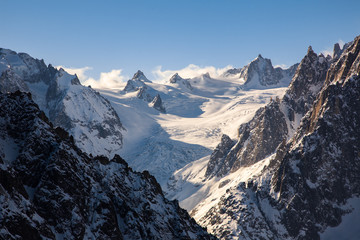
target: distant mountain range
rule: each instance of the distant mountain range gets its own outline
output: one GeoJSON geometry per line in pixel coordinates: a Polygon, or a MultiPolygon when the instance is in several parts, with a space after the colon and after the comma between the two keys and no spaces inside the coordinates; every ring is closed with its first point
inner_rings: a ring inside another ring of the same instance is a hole
{"type": "Polygon", "coordinates": [[[119,89],[94,89],[82,86],[78,78],[28,55],[0,48],[0,163],[0,239],[70,239],[74,238],[115,239],[215,239],[210,233],[220,239],[334,239],[340,235],[354,240],[360,233],[354,225],[360,210],[360,76],[360,36],[342,47],[335,43],[333,57],[316,54],[310,46],[301,62],[285,69],[272,66],[271,60],[259,56],[244,67],[227,70],[218,78],[205,74],[184,79],[177,73],[164,83],[152,82],[140,70],[119,89]],[[202,228],[178,205],[178,201],[200,225],[207,228],[202,228]]]}

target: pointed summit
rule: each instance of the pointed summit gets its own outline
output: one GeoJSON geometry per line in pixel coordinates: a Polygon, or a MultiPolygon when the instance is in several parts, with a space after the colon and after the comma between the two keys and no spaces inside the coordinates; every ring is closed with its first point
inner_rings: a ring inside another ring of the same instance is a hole
{"type": "Polygon", "coordinates": [[[259,59],[263,59],[262,55],[260,53],[257,58],[259,59]]]}
{"type": "Polygon", "coordinates": [[[210,79],[211,77],[209,73],[209,72],[206,73],[202,75],[203,78],[207,78],[210,79]]]}
{"type": "Polygon", "coordinates": [[[152,81],[148,80],[142,71],[138,70],[134,75],[132,79],[133,80],[139,80],[145,82],[150,82],[152,81]]]}
{"type": "Polygon", "coordinates": [[[142,77],[140,76],[145,76],[143,72],[139,70],[138,70],[134,75],[132,79],[134,79],[132,80],[142,77]]]}
{"type": "Polygon", "coordinates": [[[181,87],[181,85],[182,85],[191,90],[193,89],[193,88],[188,80],[190,79],[184,79],[177,73],[176,73],[170,78],[169,82],[172,84],[179,84],[177,85],[181,87]]]}
{"type": "Polygon", "coordinates": [[[308,48],[307,55],[314,53],[314,52],[312,48],[312,46],[309,46],[308,48]]]}
{"type": "Polygon", "coordinates": [[[169,82],[170,80],[170,83],[175,83],[181,80],[182,80],[184,79],[180,76],[178,75],[180,74],[176,73],[170,78],[169,82]]]}
{"type": "Polygon", "coordinates": [[[337,44],[334,44],[333,55],[333,57],[340,56],[341,51],[341,47],[340,47],[339,43],[335,43],[337,44]]]}

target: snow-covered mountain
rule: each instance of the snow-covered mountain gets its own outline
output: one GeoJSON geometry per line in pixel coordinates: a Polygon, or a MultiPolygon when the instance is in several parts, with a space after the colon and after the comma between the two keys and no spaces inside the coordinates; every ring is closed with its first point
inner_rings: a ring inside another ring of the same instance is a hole
{"type": "Polygon", "coordinates": [[[242,68],[235,68],[227,70],[223,75],[226,77],[235,77],[244,83],[244,88],[248,89],[257,88],[262,88],[272,86],[281,86],[285,87],[288,86],[294,74],[298,64],[292,66],[285,70],[279,67],[274,68],[272,64],[270,59],[264,58],[259,54],[252,62],[242,68]]]}
{"type": "Polygon", "coordinates": [[[146,170],[142,173],[132,171],[122,158],[116,155],[111,159],[102,156],[90,157],[75,146],[74,140],[66,131],[59,127],[54,128],[45,115],[33,101],[30,94],[17,91],[13,93],[0,94],[0,210],[0,239],[214,239],[189,216],[187,212],[179,207],[177,201],[170,201],[165,198],[159,184],[146,170]]]}
{"type": "Polygon", "coordinates": [[[123,91],[127,93],[130,92],[136,92],[136,97],[140,99],[143,99],[144,101],[149,103],[148,105],[161,112],[165,113],[166,111],[163,105],[162,100],[159,93],[147,83],[151,83],[151,81],[147,79],[143,72],[142,73],[139,69],[134,75],[132,79],[128,80],[126,85],[123,90],[123,91]]]}
{"type": "Polygon", "coordinates": [[[339,233],[351,239],[359,235],[359,231],[353,227],[360,213],[359,146],[360,112],[360,36],[342,48],[337,43],[332,57],[315,53],[310,46],[302,62],[285,70],[273,67],[270,60],[259,56],[244,68],[231,69],[218,79],[208,74],[185,79],[175,74],[164,84],[150,81],[140,70],[119,89],[98,89],[105,98],[90,87],[83,87],[77,77],[32,58],[26,54],[0,49],[0,127],[0,206],[7,214],[0,214],[1,234],[6,238],[28,235],[38,237],[57,238],[77,237],[135,239],[164,238],[211,239],[175,202],[168,201],[164,196],[178,200],[200,224],[221,239],[334,239],[339,233]],[[85,154],[82,150],[94,154],[104,154],[114,156],[112,160],[85,154]],[[32,92],[33,102],[30,95],[16,91],[32,92]],[[129,162],[128,166],[117,153],[129,162]],[[131,170],[146,171],[141,174],[131,170]],[[20,225],[24,231],[18,231],[20,225]]]}
{"type": "Polygon", "coordinates": [[[198,222],[218,237],[224,239],[320,239],[357,239],[360,233],[356,225],[360,210],[360,181],[358,177],[360,168],[359,122],[360,108],[360,36],[343,47],[341,56],[335,56],[331,59],[314,53],[311,48],[300,64],[290,86],[282,99],[274,99],[266,106],[258,111],[249,123],[241,125],[237,142],[224,135],[220,143],[211,156],[212,160],[206,157],[188,165],[175,173],[169,184],[172,196],[179,199],[181,205],[187,208],[198,222]],[[234,162],[227,161],[234,158],[234,162]]]}
{"type": "Polygon", "coordinates": [[[97,92],[90,87],[82,86],[76,75],[71,75],[62,69],[58,70],[50,65],[46,66],[43,60],[35,59],[24,53],[17,53],[13,51],[5,49],[0,49],[0,92],[12,92],[18,90],[27,92],[31,92],[34,100],[49,118],[52,123],[56,126],[60,126],[68,131],[73,136],[76,143],[81,149],[88,153],[95,155],[103,154],[108,155],[121,148],[122,144],[122,133],[123,129],[121,121],[108,100],[104,98],[97,92]]]}
{"type": "Polygon", "coordinates": [[[215,176],[213,175],[223,176],[229,173],[237,170],[242,166],[247,166],[256,163],[275,151],[278,145],[283,141],[291,137],[299,125],[301,119],[309,109],[316,97],[325,80],[327,70],[330,65],[328,61],[322,54],[318,55],[314,53],[310,46],[308,52],[301,62],[297,69],[294,77],[282,100],[278,98],[274,99],[267,105],[256,112],[252,120],[240,126],[238,131],[239,135],[237,142],[232,145],[226,144],[222,141],[217,149],[227,153],[219,156],[214,152],[210,158],[207,171],[205,176],[215,176]]]}
{"type": "MultiPolygon", "coordinates": [[[[285,88],[276,88],[257,90],[243,90],[240,82],[234,79],[213,79],[208,73],[188,79],[183,79],[176,73],[167,82],[162,83],[139,80],[135,77],[117,89],[98,90],[107,97],[121,118],[124,126],[127,130],[124,134],[124,147],[118,153],[128,161],[130,166],[139,171],[147,170],[156,177],[162,186],[166,188],[168,179],[174,172],[187,164],[211,154],[211,150],[216,146],[219,137],[224,133],[234,138],[237,133],[234,126],[247,121],[253,116],[255,110],[269,102],[271,97],[283,96],[285,88]],[[166,111],[161,112],[153,108],[156,104],[157,95],[161,96],[162,104],[166,111]],[[143,100],[148,97],[139,98],[139,92],[143,96],[150,96],[147,101],[143,100]]],[[[138,72],[134,75],[145,77],[143,73],[138,72]]]]}
{"type": "Polygon", "coordinates": [[[189,81],[191,79],[184,79],[177,73],[175,73],[170,79],[169,81],[170,83],[175,85],[180,88],[184,88],[184,87],[190,90],[193,90],[193,88],[189,81]]]}

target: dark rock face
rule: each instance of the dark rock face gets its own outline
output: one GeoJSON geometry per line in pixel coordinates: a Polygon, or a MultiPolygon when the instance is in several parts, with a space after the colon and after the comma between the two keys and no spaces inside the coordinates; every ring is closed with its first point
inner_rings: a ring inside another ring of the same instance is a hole
{"type": "MultiPolygon", "coordinates": [[[[359,41],[359,37],[353,41],[351,46],[347,47],[343,54],[339,57],[339,58],[333,65],[329,72],[326,80],[326,84],[328,84],[337,79],[339,79],[343,80],[350,77],[352,75],[356,72],[358,73],[360,69],[359,58],[360,46],[359,41]]],[[[345,48],[347,44],[343,47],[345,48]]]]}
{"type": "Polygon", "coordinates": [[[341,48],[339,44],[339,43],[334,44],[333,55],[332,59],[334,63],[335,62],[339,59],[342,54],[348,47],[352,45],[353,42],[348,42],[350,43],[345,43],[343,47],[341,48]]]}
{"type": "Polygon", "coordinates": [[[335,43],[337,44],[334,44],[333,55],[333,57],[338,57],[336,58],[340,57],[341,53],[341,49],[339,43],[335,43]]]}
{"type": "MultiPolygon", "coordinates": [[[[237,170],[242,166],[249,166],[261,160],[275,152],[279,144],[291,137],[300,123],[300,119],[304,116],[311,106],[319,92],[325,80],[326,74],[330,64],[326,58],[313,52],[310,46],[308,51],[296,70],[292,81],[282,100],[278,99],[273,100],[266,106],[258,110],[252,120],[240,126],[238,141],[234,146],[227,154],[223,161],[217,163],[217,171],[216,175],[223,176],[229,173],[237,170]]],[[[210,160],[208,166],[214,164],[214,161],[210,160]]],[[[295,69],[288,69],[293,73],[295,69]]],[[[209,177],[211,170],[207,171],[209,177]]]]}
{"type": "Polygon", "coordinates": [[[288,145],[286,155],[281,159],[275,159],[281,162],[273,177],[272,186],[280,195],[280,203],[288,206],[283,216],[284,224],[290,235],[294,237],[299,235],[300,231],[304,231],[306,239],[318,239],[317,233],[327,226],[337,226],[341,221],[341,216],[346,213],[341,207],[351,196],[360,196],[360,183],[359,179],[360,165],[360,128],[360,77],[351,77],[345,81],[339,81],[323,90],[312,111],[307,114],[302,123],[304,127],[299,130],[297,134],[288,145]]]}
{"type": "Polygon", "coordinates": [[[329,70],[330,62],[321,54],[319,55],[315,54],[310,46],[306,55],[301,62],[290,85],[283,98],[283,102],[287,105],[288,117],[290,121],[294,121],[294,115],[298,114],[302,116],[308,111],[311,106],[324,83],[326,76],[328,68],[329,70]]]}
{"type": "Polygon", "coordinates": [[[140,80],[144,82],[150,82],[152,81],[148,80],[142,71],[138,70],[134,75],[132,79],[133,80],[140,80]]]}
{"type": "Polygon", "coordinates": [[[215,149],[211,155],[210,158],[205,175],[206,177],[215,176],[216,176],[221,169],[219,169],[223,164],[226,156],[227,156],[229,152],[234,145],[234,141],[230,139],[230,137],[224,134],[223,134],[221,138],[221,141],[215,149]]]}
{"type": "Polygon", "coordinates": [[[54,125],[62,127],[71,133],[74,137],[76,144],[83,150],[94,155],[101,154],[108,154],[121,148],[122,144],[122,132],[123,128],[119,117],[109,102],[93,89],[82,86],[76,75],[71,75],[62,69],[58,70],[50,65],[46,66],[43,60],[35,59],[24,53],[17,53],[13,51],[5,49],[0,49],[0,69],[1,73],[0,82],[0,92],[13,92],[17,90],[31,92],[34,100],[46,114],[54,125]],[[98,109],[102,109],[101,113],[97,115],[98,109]],[[93,119],[88,119],[90,114],[93,119]]]}
{"type": "Polygon", "coordinates": [[[260,108],[255,114],[254,118],[249,122],[240,126],[239,131],[239,137],[236,144],[229,145],[231,144],[225,145],[231,149],[225,149],[228,151],[221,151],[226,155],[221,157],[222,161],[216,161],[218,153],[218,149],[215,149],[211,157],[207,167],[207,176],[215,175],[219,176],[223,176],[238,169],[243,166],[248,166],[255,163],[260,160],[264,159],[268,155],[274,152],[276,148],[287,136],[287,128],[285,119],[283,113],[279,110],[280,102],[274,101],[263,108],[260,108]],[[212,165],[216,165],[216,174],[210,169],[215,169],[212,165]]]}
{"type": "Polygon", "coordinates": [[[166,111],[162,103],[162,102],[161,98],[159,94],[157,94],[151,103],[151,106],[157,110],[161,112],[166,113],[166,111]]]}
{"type": "Polygon", "coordinates": [[[260,54],[256,59],[249,64],[244,70],[240,72],[240,78],[242,78],[246,79],[245,84],[245,85],[250,83],[253,79],[255,76],[255,74],[258,75],[259,81],[260,84],[264,86],[277,84],[282,77],[281,71],[278,71],[281,69],[274,69],[273,67],[270,59],[264,59],[260,54]]]}
{"type": "Polygon", "coordinates": [[[207,233],[190,218],[186,211],[180,208],[176,202],[165,199],[160,187],[154,178],[147,172],[141,173],[133,172],[122,158],[116,155],[111,161],[105,157],[91,158],[74,145],[73,139],[62,129],[54,129],[35,103],[31,100],[30,95],[19,92],[0,95],[0,190],[0,239],[39,239],[43,238],[54,239],[62,238],[69,239],[213,239],[207,233]]]}
{"type": "MultiPolygon", "coordinates": [[[[322,85],[320,92],[301,121],[300,126],[290,140],[281,142],[267,167],[263,170],[261,174],[233,188],[228,189],[217,206],[213,207],[199,222],[203,225],[220,226],[214,229],[213,233],[226,239],[232,239],[228,233],[238,232],[241,239],[320,239],[319,233],[323,232],[329,227],[334,227],[340,224],[343,216],[354,210],[346,204],[350,198],[360,198],[360,76],[360,35],[344,51],[337,61],[333,62],[322,85]],[[228,225],[222,224],[225,218],[228,225]]],[[[314,74],[308,74],[312,82],[314,74]]],[[[356,230],[358,223],[352,223],[356,230]]],[[[309,50],[308,55],[313,55],[309,50]]]]}

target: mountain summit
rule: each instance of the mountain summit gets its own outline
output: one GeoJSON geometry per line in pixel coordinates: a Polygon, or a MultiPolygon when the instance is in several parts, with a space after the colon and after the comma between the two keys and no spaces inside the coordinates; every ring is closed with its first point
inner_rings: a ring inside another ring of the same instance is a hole
{"type": "Polygon", "coordinates": [[[273,86],[286,86],[290,83],[291,79],[294,75],[297,64],[293,65],[289,69],[285,70],[279,67],[274,68],[272,64],[270,59],[265,58],[264,59],[260,53],[252,62],[242,68],[235,69],[231,69],[225,72],[223,76],[229,77],[233,77],[235,76],[244,81],[244,86],[246,89],[257,88],[261,88],[273,86]]]}
{"type": "Polygon", "coordinates": [[[161,99],[160,95],[158,91],[151,87],[152,82],[146,78],[146,77],[142,71],[138,70],[134,75],[132,79],[128,80],[128,81],[123,91],[127,93],[132,92],[137,92],[136,97],[143,100],[148,103],[150,107],[152,107],[157,110],[164,113],[166,112],[166,110],[161,99]]]}
{"type": "Polygon", "coordinates": [[[102,156],[92,157],[84,153],[74,145],[73,139],[67,132],[60,128],[54,128],[45,115],[32,100],[30,94],[18,92],[13,93],[0,94],[0,207],[1,211],[0,220],[0,239],[7,239],[187,239],[214,239],[190,217],[187,212],[179,207],[177,201],[170,201],[165,198],[160,186],[155,179],[146,170],[142,173],[134,172],[120,156],[116,155],[111,159],[102,156]]]}
{"type": "Polygon", "coordinates": [[[62,68],[58,70],[50,65],[46,66],[43,60],[35,59],[24,53],[17,53],[13,51],[5,49],[0,49],[0,92],[13,92],[17,90],[31,92],[34,100],[45,113],[53,124],[61,127],[68,131],[73,135],[75,142],[83,151],[96,155],[103,154],[107,155],[119,150],[122,146],[123,137],[122,134],[123,128],[119,117],[107,99],[103,98],[98,92],[89,87],[82,86],[76,75],[70,75],[62,68]]]}
{"type": "Polygon", "coordinates": [[[146,82],[150,82],[152,81],[148,80],[142,71],[138,70],[134,75],[132,79],[132,80],[136,80],[146,82]]]}
{"type": "MultiPolygon", "coordinates": [[[[229,232],[241,239],[311,239],[330,238],[334,232],[347,239],[358,239],[359,230],[351,219],[360,211],[360,181],[358,177],[360,170],[360,76],[360,35],[335,59],[325,58],[322,54],[318,55],[310,48],[297,69],[294,77],[283,99],[270,102],[265,108],[259,109],[252,120],[248,123],[240,126],[238,143],[234,144],[225,136],[214,152],[207,167],[207,176],[223,176],[247,166],[244,171],[259,166],[262,170],[245,181],[235,183],[225,191],[217,203],[206,211],[200,208],[193,209],[193,214],[199,222],[219,238],[230,239],[229,232]]],[[[236,179],[228,179],[222,186],[236,179]]]]}
{"type": "Polygon", "coordinates": [[[180,87],[186,86],[184,87],[188,88],[186,89],[193,90],[193,88],[189,81],[189,79],[184,79],[177,73],[176,73],[170,78],[169,82],[172,84],[176,84],[180,87]]]}

